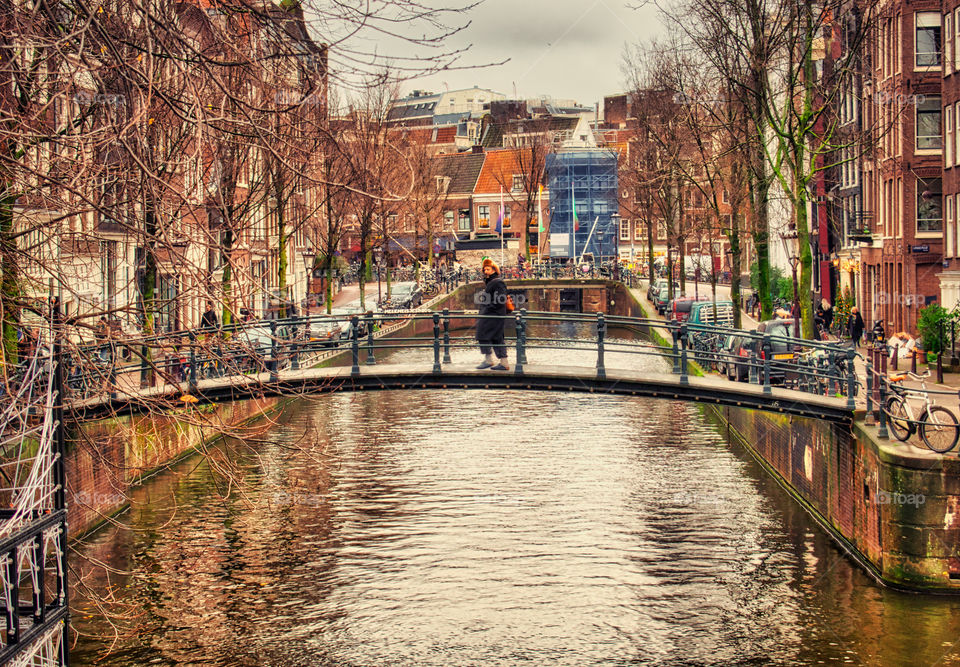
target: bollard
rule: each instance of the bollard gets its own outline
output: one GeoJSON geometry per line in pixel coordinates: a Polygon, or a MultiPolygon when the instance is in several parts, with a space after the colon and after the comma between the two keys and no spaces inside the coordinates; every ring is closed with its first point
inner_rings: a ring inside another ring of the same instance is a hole
{"type": "Polygon", "coordinates": [[[672,352],[674,363],[673,374],[681,374],[680,363],[680,357],[678,349],[678,329],[676,323],[671,322],[667,325],[671,331],[673,341],[672,352]]]}
{"type": "Polygon", "coordinates": [[[352,324],[351,349],[352,364],[351,375],[355,377],[360,374],[359,361],[359,335],[358,337],[359,317],[353,314],[351,322],[352,324]]]}
{"type": "Polygon", "coordinates": [[[852,411],[855,410],[855,396],[857,380],[855,369],[855,360],[856,352],[855,348],[849,348],[847,356],[847,365],[846,369],[847,377],[847,408],[852,411]]]}
{"type": "Polygon", "coordinates": [[[603,313],[597,312],[597,338],[598,346],[597,369],[597,377],[601,379],[605,379],[604,350],[604,340],[606,325],[603,313]]]}
{"type": "Polygon", "coordinates": [[[433,346],[434,356],[433,373],[438,374],[442,372],[442,369],[440,361],[440,313],[434,312],[432,316],[433,324],[433,346]]]}
{"type": "Polygon", "coordinates": [[[523,309],[516,312],[515,317],[516,339],[516,353],[515,374],[519,375],[523,375],[523,365],[525,361],[525,341],[523,333],[523,328],[524,324],[523,317],[523,309]]]}
{"type": "Polygon", "coordinates": [[[898,368],[899,348],[894,348],[894,352],[891,361],[891,369],[897,372],[898,368]]]}
{"type": "MultiPolygon", "coordinates": [[[[374,317],[372,313],[365,314],[365,319],[367,330],[367,357],[365,363],[368,365],[376,365],[376,360],[374,350],[374,317]]],[[[355,338],[359,338],[359,329],[353,328],[352,336],[355,338]]]]}
{"type": "Polygon", "coordinates": [[[681,367],[680,384],[689,384],[688,369],[687,342],[687,327],[686,323],[681,323],[679,331],[679,339],[681,351],[681,367]]]}
{"type": "Polygon", "coordinates": [[[770,382],[772,347],[769,334],[764,333],[762,342],[763,358],[763,394],[772,394],[770,382]]]}
{"type": "Polygon", "coordinates": [[[873,364],[872,359],[868,358],[866,362],[866,402],[865,425],[873,425],[875,420],[873,409],[874,402],[873,389],[874,385],[873,380],[873,364]]]}
{"type": "Polygon", "coordinates": [[[887,381],[885,375],[879,376],[879,391],[880,395],[879,410],[879,426],[877,435],[879,439],[888,440],[889,436],[887,428],[887,416],[886,412],[887,392],[887,381]]]}
{"type": "Polygon", "coordinates": [[[447,364],[451,363],[450,344],[450,334],[449,327],[450,323],[449,308],[443,308],[443,326],[444,352],[443,363],[447,364]]]}
{"type": "Polygon", "coordinates": [[[197,371],[196,348],[196,335],[192,330],[188,334],[190,342],[189,365],[189,390],[191,393],[196,391],[197,385],[197,371]]]}

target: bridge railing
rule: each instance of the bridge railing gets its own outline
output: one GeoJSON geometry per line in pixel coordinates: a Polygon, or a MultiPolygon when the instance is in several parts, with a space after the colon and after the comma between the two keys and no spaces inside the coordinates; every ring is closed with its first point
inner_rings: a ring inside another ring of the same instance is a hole
{"type": "Polygon", "coordinates": [[[282,371],[303,369],[319,362],[348,364],[354,369],[395,359],[404,362],[408,350],[432,351],[435,371],[452,362],[452,353],[478,347],[472,330],[480,319],[501,319],[505,324],[504,342],[516,361],[513,372],[523,373],[530,357],[543,350],[562,350],[581,365],[586,353],[594,356],[598,376],[605,376],[613,358],[613,367],[629,356],[645,355],[665,359],[681,382],[687,382],[692,361],[705,370],[721,370],[729,377],[761,385],[768,394],[772,386],[781,385],[810,393],[846,395],[851,408],[860,383],[854,369],[855,352],[847,346],[704,324],[667,322],[657,319],[587,314],[519,310],[506,316],[481,316],[474,312],[450,311],[427,312],[418,310],[344,315],[315,315],[187,332],[177,337],[157,336],[129,339],[117,344],[75,347],[69,354],[67,384],[77,398],[121,391],[127,393],[159,384],[182,385],[188,390],[207,379],[269,373],[274,380],[282,371]],[[645,334],[659,330],[662,343],[653,342],[657,337],[622,335],[629,331],[645,334]]]}

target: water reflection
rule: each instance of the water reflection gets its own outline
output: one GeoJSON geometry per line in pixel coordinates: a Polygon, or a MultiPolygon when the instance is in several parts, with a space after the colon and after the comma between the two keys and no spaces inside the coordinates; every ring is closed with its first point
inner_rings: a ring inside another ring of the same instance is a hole
{"type": "MultiPolygon", "coordinates": [[[[123,625],[139,630],[121,641],[103,665],[178,664],[261,665],[767,664],[771,663],[956,664],[952,643],[960,634],[959,600],[897,593],[875,587],[745,454],[728,445],[693,405],[652,400],[533,392],[399,391],[304,398],[289,407],[255,448],[229,442],[223,452],[246,472],[243,486],[217,491],[208,461],[190,461],[138,491],[128,520],[137,530],[105,529],[82,547],[83,553],[133,574],[117,577],[86,565],[92,589],[109,587],[139,615],[123,625]]],[[[75,622],[83,633],[74,662],[88,663],[105,647],[108,628],[77,591],[75,622]]]]}

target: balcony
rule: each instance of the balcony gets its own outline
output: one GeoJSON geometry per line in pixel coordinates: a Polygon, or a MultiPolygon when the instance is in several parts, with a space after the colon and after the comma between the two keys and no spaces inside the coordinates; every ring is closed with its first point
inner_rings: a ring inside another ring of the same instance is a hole
{"type": "Polygon", "coordinates": [[[871,243],[873,239],[874,225],[874,217],[872,211],[856,211],[846,215],[846,234],[847,238],[850,242],[871,243]]]}

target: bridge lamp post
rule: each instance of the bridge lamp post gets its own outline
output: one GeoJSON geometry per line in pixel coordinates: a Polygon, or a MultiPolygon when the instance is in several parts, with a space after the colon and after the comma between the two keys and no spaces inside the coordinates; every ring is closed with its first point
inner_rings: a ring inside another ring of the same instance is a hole
{"type": "Polygon", "coordinates": [[[798,288],[797,269],[800,259],[794,252],[789,257],[789,262],[791,266],[792,272],[793,300],[794,330],[794,338],[799,340],[799,327],[800,311],[798,297],[798,288]]]}
{"type": "Polygon", "coordinates": [[[304,250],[302,254],[305,270],[305,299],[307,303],[307,313],[309,316],[310,298],[312,293],[311,290],[311,283],[313,276],[313,271],[316,254],[313,250],[304,250]]]}

